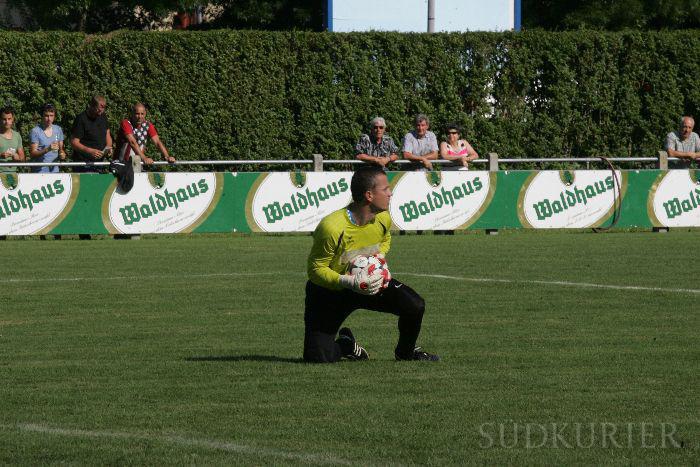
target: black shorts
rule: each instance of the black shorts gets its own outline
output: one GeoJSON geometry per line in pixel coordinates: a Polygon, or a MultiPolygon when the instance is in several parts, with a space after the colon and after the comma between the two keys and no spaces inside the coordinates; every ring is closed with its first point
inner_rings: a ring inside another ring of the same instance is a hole
{"type": "Polygon", "coordinates": [[[325,288],[308,281],[306,285],[304,359],[308,361],[321,362],[334,362],[341,358],[340,350],[335,342],[336,334],[347,317],[355,310],[360,308],[399,316],[399,343],[395,351],[403,355],[412,353],[419,333],[425,306],[424,300],[413,289],[397,280],[391,279],[387,288],[374,295],[362,295],[347,289],[337,291],[325,288]]]}

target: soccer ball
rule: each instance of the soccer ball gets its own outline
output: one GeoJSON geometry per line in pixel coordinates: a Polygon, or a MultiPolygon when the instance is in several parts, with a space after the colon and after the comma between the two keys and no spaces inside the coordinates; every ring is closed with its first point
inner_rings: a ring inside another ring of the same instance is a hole
{"type": "Polygon", "coordinates": [[[385,258],[373,255],[367,256],[363,255],[359,255],[350,262],[348,267],[347,274],[354,276],[364,272],[369,276],[377,274],[381,275],[383,279],[382,288],[387,288],[391,279],[391,275],[385,258]]]}

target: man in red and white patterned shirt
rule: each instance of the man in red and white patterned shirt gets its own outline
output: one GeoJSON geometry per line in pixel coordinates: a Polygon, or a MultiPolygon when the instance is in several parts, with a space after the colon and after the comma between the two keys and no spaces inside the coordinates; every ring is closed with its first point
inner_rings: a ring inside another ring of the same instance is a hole
{"type": "Polygon", "coordinates": [[[144,104],[140,103],[136,103],[132,108],[132,114],[130,118],[121,121],[117,139],[117,150],[113,158],[125,161],[130,161],[133,154],[139,156],[144,164],[149,165],[153,164],[153,160],[145,155],[145,146],[149,137],[163,156],[164,160],[170,163],[175,163],[175,158],[170,156],[165,146],[160,140],[154,125],[150,122],[146,120],[146,109],[144,104]]]}

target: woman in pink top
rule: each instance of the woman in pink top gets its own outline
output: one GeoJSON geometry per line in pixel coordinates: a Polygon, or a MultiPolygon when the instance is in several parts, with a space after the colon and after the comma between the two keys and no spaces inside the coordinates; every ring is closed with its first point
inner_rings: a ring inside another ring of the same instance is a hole
{"type": "Polygon", "coordinates": [[[446,127],[447,140],[440,143],[440,156],[444,159],[453,161],[453,165],[467,170],[468,166],[468,162],[479,158],[478,154],[466,140],[460,138],[460,128],[455,124],[448,124],[446,127]]]}

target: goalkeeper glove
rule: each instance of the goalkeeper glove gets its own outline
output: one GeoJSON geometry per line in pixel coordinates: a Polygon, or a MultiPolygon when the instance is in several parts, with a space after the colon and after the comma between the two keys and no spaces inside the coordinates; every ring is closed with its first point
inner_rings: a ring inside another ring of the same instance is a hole
{"type": "Polygon", "coordinates": [[[374,274],[370,275],[365,271],[353,276],[349,275],[340,275],[339,280],[340,284],[344,287],[352,290],[357,293],[364,295],[375,295],[381,290],[383,283],[383,276],[380,274],[374,274]]]}

